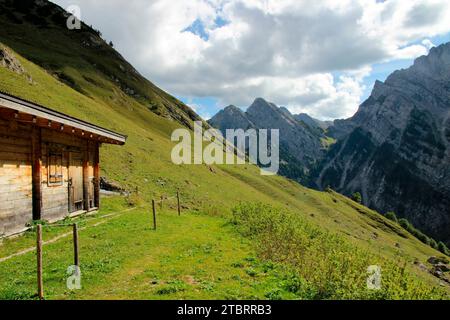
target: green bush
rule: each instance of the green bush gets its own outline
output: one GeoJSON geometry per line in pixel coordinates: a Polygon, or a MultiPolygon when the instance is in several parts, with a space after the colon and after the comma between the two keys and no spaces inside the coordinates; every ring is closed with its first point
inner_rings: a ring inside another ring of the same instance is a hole
{"type": "Polygon", "coordinates": [[[413,227],[409,221],[403,218],[401,219],[398,220],[398,221],[401,227],[402,227],[409,232],[412,233],[413,229],[414,229],[413,227]]]}
{"type": "Polygon", "coordinates": [[[171,281],[159,288],[156,292],[159,295],[168,295],[183,291],[187,290],[186,289],[186,284],[180,280],[173,280],[175,281],[171,281]]]}
{"type": "Polygon", "coordinates": [[[398,223],[398,219],[395,213],[393,212],[389,212],[384,216],[390,220],[395,222],[398,223]]]}
{"type": "MultiPolygon", "coordinates": [[[[445,253],[445,248],[444,248],[438,244],[435,240],[429,237],[419,230],[414,227],[407,219],[402,218],[398,220],[398,222],[402,227],[419,240],[425,244],[430,246],[444,253],[445,253]]],[[[445,246],[446,245],[442,243],[442,245],[444,245],[445,246]]]]}
{"type": "Polygon", "coordinates": [[[358,203],[362,203],[362,197],[360,193],[358,192],[354,193],[353,192],[351,199],[352,197],[352,200],[358,203]]]}
{"type": "MultiPolygon", "coordinates": [[[[428,283],[424,283],[409,273],[406,269],[406,264],[376,256],[356,246],[340,235],[321,230],[307,221],[298,214],[263,204],[243,203],[233,209],[233,217],[232,222],[243,236],[251,238],[261,259],[284,265],[292,271],[294,277],[285,285],[291,291],[301,292],[301,296],[305,299],[429,299],[442,298],[444,294],[439,288],[431,288],[428,283]],[[371,291],[367,289],[367,268],[372,265],[379,265],[383,271],[383,285],[381,291],[371,291]]],[[[270,294],[272,299],[277,295],[270,294]]]]}
{"type": "Polygon", "coordinates": [[[438,244],[437,241],[431,238],[430,239],[430,246],[437,250],[439,250],[438,244]]]}
{"type": "Polygon", "coordinates": [[[449,256],[450,256],[450,251],[446,245],[442,242],[439,242],[438,245],[438,250],[443,253],[449,256]]]}
{"type": "Polygon", "coordinates": [[[411,231],[410,229],[411,234],[417,238],[418,239],[425,244],[429,245],[431,244],[430,239],[429,237],[424,234],[420,231],[412,227],[411,231]]]}

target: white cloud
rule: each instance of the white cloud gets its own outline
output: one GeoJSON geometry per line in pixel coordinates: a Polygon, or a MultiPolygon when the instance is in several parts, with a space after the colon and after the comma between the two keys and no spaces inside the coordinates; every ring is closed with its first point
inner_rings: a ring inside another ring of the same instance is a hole
{"type": "Polygon", "coordinates": [[[212,118],[212,116],[208,109],[204,106],[195,102],[192,98],[189,98],[187,102],[186,100],[187,105],[205,120],[208,120],[212,118]]]}
{"type": "Polygon", "coordinates": [[[426,53],[433,45],[427,38],[450,32],[450,0],[390,0],[383,2],[372,0],[326,0],[322,1],[298,0],[153,0],[128,0],[125,5],[122,0],[54,0],[64,6],[75,3],[80,5],[84,19],[100,28],[108,40],[112,39],[119,50],[148,78],[172,93],[181,96],[197,97],[214,96],[225,104],[249,105],[255,97],[261,96],[295,110],[302,110],[323,118],[345,117],[355,112],[364,89],[363,80],[371,64],[399,59],[411,59],[426,53]],[[204,39],[190,32],[182,32],[196,20],[202,21],[209,39],[204,39]],[[214,22],[218,16],[229,23],[218,28],[214,22]],[[337,73],[338,77],[334,79],[332,75],[337,73]]]}
{"type": "Polygon", "coordinates": [[[427,51],[431,50],[431,48],[435,47],[435,43],[434,45],[430,39],[426,39],[422,41],[422,44],[429,50],[427,51]]]}

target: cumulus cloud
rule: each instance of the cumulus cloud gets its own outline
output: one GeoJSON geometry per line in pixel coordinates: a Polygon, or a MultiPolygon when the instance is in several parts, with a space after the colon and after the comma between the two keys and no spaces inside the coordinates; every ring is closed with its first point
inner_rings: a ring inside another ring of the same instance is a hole
{"type": "Polygon", "coordinates": [[[400,59],[410,59],[425,54],[433,44],[423,40],[450,32],[450,2],[446,0],[389,0],[382,2],[374,0],[325,0],[321,1],[301,0],[129,0],[125,3],[121,0],[53,0],[60,5],[78,4],[82,10],[82,18],[102,30],[106,38],[113,40],[118,50],[152,81],[174,94],[189,97],[216,97],[224,104],[249,105],[255,97],[262,96],[278,104],[287,106],[292,111],[305,111],[322,118],[340,118],[352,115],[356,110],[364,90],[363,79],[372,64],[400,59]],[[196,21],[202,25],[202,35],[188,28],[196,21]]]}

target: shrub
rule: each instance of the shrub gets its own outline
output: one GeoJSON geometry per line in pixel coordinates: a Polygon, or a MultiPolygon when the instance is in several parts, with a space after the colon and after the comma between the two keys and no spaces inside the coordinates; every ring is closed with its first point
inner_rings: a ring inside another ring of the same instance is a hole
{"type": "Polygon", "coordinates": [[[431,244],[430,239],[429,237],[424,234],[420,231],[414,228],[411,231],[412,235],[413,235],[418,239],[425,244],[429,245],[431,244]]]}
{"type": "Polygon", "coordinates": [[[441,251],[437,242],[433,239],[429,237],[419,230],[414,227],[407,219],[402,218],[398,220],[398,223],[406,230],[412,235],[425,244],[430,246],[441,251]]]}
{"type": "Polygon", "coordinates": [[[282,294],[282,290],[278,288],[271,290],[265,294],[265,298],[267,298],[269,300],[283,300],[282,294]]]}
{"type": "Polygon", "coordinates": [[[49,225],[48,221],[44,220],[34,220],[32,221],[28,223],[27,222],[27,227],[35,228],[38,225],[46,226],[49,225]]]}
{"type": "Polygon", "coordinates": [[[390,220],[395,222],[398,223],[398,219],[395,213],[396,212],[391,212],[393,211],[386,213],[385,217],[390,220]]]}
{"type": "Polygon", "coordinates": [[[156,292],[156,294],[161,295],[168,295],[183,291],[185,291],[187,286],[186,285],[185,283],[179,280],[173,280],[175,281],[171,281],[159,288],[156,292]]]}
{"type": "Polygon", "coordinates": [[[249,268],[244,271],[251,277],[256,277],[258,273],[257,272],[256,270],[252,268],[249,268]]]}
{"type": "MultiPolygon", "coordinates": [[[[442,292],[408,273],[404,264],[400,262],[383,258],[362,249],[351,243],[341,235],[332,233],[318,228],[296,213],[262,204],[242,203],[233,209],[233,216],[232,220],[241,234],[252,239],[258,254],[261,259],[283,265],[292,271],[293,276],[290,282],[285,284],[289,291],[296,291],[303,299],[426,299],[442,297],[442,292]],[[383,271],[383,288],[375,293],[367,289],[367,267],[371,265],[379,265],[383,271]]],[[[272,292],[269,297],[275,299],[278,295],[272,292]]]]}
{"type": "Polygon", "coordinates": [[[100,38],[102,38],[102,34],[101,31],[100,31],[96,29],[92,29],[92,30],[94,33],[95,34],[100,38]]]}
{"type": "Polygon", "coordinates": [[[439,242],[438,245],[438,250],[443,253],[449,256],[450,256],[450,252],[448,248],[443,242],[439,242]]]}
{"type": "Polygon", "coordinates": [[[360,193],[359,192],[355,192],[354,194],[353,192],[351,199],[352,197],[352,200],[358,203],[362,203],[362,197],[360,193]]]}
{"type": "Polygon", "coordinates": [[[430,239],[430,246],[435,249],[438,250],[439,250],[439,247],[437,241],[431,238],[430,239]]]}
{"type": "Polygon", "coordinates": [[[409,232],[412,233],[413,229],[414,229],[413,227],[409,221],[403,218],[401,219],[398,220],[398,221],[401,227],[402,227],[409,232]]]}

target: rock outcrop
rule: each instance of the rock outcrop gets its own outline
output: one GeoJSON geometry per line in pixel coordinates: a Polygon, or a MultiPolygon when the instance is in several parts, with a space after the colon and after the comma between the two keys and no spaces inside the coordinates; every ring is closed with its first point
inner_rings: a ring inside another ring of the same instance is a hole
{"type": "Polygon", "coordinates": [[[274,104],[268,102],[261,98],[257,98],[245,113],[240,109],[234,106],[230,106],[221,111],[209,121],[210,125],[218,129],[225,135],[226,129],[280,129],[280,174],[296,180],[303,183],[308,183],[310,171],[319,161],[324,156],[325,151],[322,146],[321,139],[323,135],[323,130],[317,130],[318,128],[309,126],[303,122],[297,120],[286,108],[280,108],[274,104]]]}
{"type": "Polygon", "coordinates": [[[405,217],[424,232],[437,239],[450,243],[450,43],[431,49],[429,56],[419,57],[409,69],[394,72],[384,83],[377,82],[369,99],[362,104],[355,116],[347,120],[336,121],[328,133],[339,140],[325,158],[316,174],[315,183],[320,189],[329,186],[342,193],[349,195],[356,191],[362,194],[364,204],[381,212],[395,211],[399,217],[405,217]]]}
{"type": "Polygon", "coordinates": [[[294,115],[294,117],[299,121],[301,121],[313,128],[319,128],[323,130],[326,130],[333,125],[333,121],[323,121],[313,118],[307,114],[305,113],[300,113],[302,114],[294,115]]]}
{"type": "Polygon", "coordinates": [[[21,64],[9,50],[0,44],[0,66],[4,67],[16,73],[21,74],[25,73],[25,70],[21,64]]]}

